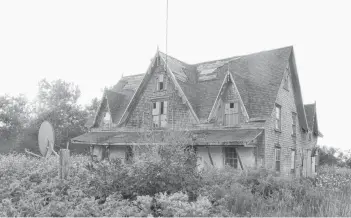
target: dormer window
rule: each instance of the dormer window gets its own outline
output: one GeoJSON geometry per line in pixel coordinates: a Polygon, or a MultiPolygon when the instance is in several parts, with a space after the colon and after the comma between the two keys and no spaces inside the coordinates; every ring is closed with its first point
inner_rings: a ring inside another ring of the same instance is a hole
{"type": "Polygon", "coordinates": [[[157,91],[161,91],[164,90],[165,86],[164,88],[164,75],[162,74],[158,76],[157,75],[156,82],[156,89],[157,91]]]}
{"type": "Polygon", "coordinates": [[[237,102],[230,102],[225,104],[225,118],[224,122],[225,126],[234,126],[239,124],[239,103],[237,102]]]}

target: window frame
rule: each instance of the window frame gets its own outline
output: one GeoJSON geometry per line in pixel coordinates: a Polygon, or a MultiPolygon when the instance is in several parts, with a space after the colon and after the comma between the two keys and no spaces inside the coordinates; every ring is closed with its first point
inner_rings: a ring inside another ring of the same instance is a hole
{"type": "Polygon", "coordinates": [[[165,76],[164,74],[160,74],[156,76],[156,91],[162,91],[166,90],[165,83],[165,76]],[[161,88],[162,86],[162,90],[161,88]]]}
{"type": "Polygon", "coordinates": [[[281,120],[282,106],[278,104],[275,104],[275,116],[274,121],[275,119],[274,125],[274,129],[279,132],[281,132],[281,120]],[[279,119],[277,116],[277,109],[279,109],[279,119]],[[278,128],[277,126],[278,124],[278,128]]]}
{"type": "Polygon", "coordinates": [[[153,106],[152,107],[152,128],[162,128],[166,127],[168,122],[167,123],[167,118],[168,102],[164,100],[160,101],[156,101],[152,102],[153,106]],[[162,117],[165,117],[165,123],[162,127],[162,117]],[[157,105],[159,105],[159,107],[155,115],[154,113],[154,109],[157,109],[157,105]],[[155,106],[156,104],[156,108],[155,106]],[[155,125],[156,124],[158,125],[155,125]]]}
{"type": "Polygon", "coordinates": [[[236,148],[232,147],[224,147],[224,164],[234,168],[234,169],[238,169],[239,167],[239,159],[238,154],[236,148]],[[228,155],[230,154],[233,154],[233,156],[228,155]]]}

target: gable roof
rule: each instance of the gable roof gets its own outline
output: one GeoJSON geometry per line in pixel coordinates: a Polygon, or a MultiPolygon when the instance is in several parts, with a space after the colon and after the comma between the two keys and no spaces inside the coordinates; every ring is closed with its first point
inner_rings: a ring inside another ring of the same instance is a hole
{"type": "Polygon", "coordinates": [[[102,106],[104,105],[105,101],[107,101],[110,111],[113,124],[114,123],[118,123],[121,117],[132,97],[140,83],[144,75],[145,74],[137,74],[139,75],[126,76],[121,78],[118,83],[109,90],[105,90],[97,113],[92,126],[96,126],[98,117],[101,113],[102,106]]]}
{"type": "MultiPolygon", "coordinates": [[[[229,70],[233,77],[245,107],[250,118],[258,118],[267,117],[271,115],[274,104],[283,76],[286,67],[288,63],[292,50],[292,46],[266,51],[240,56],[236,56],[224,59],[197,64],[193,65],[189,65],[170,56],[168,56],[169,67],[175,72],[183,71],[185,75],[190,74],[194,75],[196,83],[191,82],[191,79],[185,81],[181,80],[179,83],[182,87],[185,94],[201,120],[207,119],[217,96],[226,73],[229,70]]],[[[160,53],[164,56],[166,54],[160,53]]]]}
{"type": "MultiPolygon", "coordinates": [[[[303,105],[300,87],[294,59],[292,46],[240,56],[236,56],[224,59],[200,63],[191,65],[158,51],[156,53],[146,73],[122,78],[111,90],[123,94],[124,98],[120,97],[122,106],[118,107],[116,114],[115,122],[121,124],[129,115],[128,110],[134,98],[143,83],[146,83],[151,72],[157,57],[166,62],[172,78],[184,102],[188,105],[194,116],[201,123],[205,123],[208,119],[213,106],[227,72],[229,71],[235,83],[247,113],[250,119],[265,119],[270,116],[273,110],[278,91],[280,87],[286,67],[290,62],[293,76],[292,77],[296,94],[296,101],[299,120],[302,128],[307,130],[307,124],[305,112],[303,105]],[[121,121],[116,121],[119,117],[121,121]],[[130,90],[124,87],[130,87],[130,90]]],[[[110,98],[116,98],[118,103],[118,96],[110,98]]]]}

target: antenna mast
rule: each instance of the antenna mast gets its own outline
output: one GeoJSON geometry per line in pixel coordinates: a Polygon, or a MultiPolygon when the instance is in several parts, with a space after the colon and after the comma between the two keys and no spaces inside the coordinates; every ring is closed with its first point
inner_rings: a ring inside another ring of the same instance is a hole
{"type": "Polygon", "coordinates": [[[167,0],[166,7],[166,70],[167,72],[167,67],[168,67],[167,63],[168,59],[168,0],[167,0]]]}

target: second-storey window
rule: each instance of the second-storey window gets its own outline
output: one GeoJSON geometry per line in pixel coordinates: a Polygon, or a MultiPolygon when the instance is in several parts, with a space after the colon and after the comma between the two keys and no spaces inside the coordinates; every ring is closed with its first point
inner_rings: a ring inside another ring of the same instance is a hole
{"type": "Polygon", "coordinates": [[[153,127],[156,128],[162,127],[166,127],[167,123],[167,101],[162,101],[158,102],[153,102],[152,117],[153,115],[153,127]]]}
{"type": "Polygon", "coordinates": [[[292,114],[292,135],[295,136],[296,136],[296,123],[297,115],[294,111],[292,114]]]}
{"type": "Polygon", "coordinates": [[[157,75],[156,82],[156,89],[157,91],[161,91],[164,90],[165,86],[164,88],[164,75],[162,74],[158,76],[157,75]]]}
{"type": "Polygon", "coordinates": [[[234,168],[238,168],[238,156],[235,148],[226,147],[225,150],[225,165],[228,165],[234,168]]]}
{"type": "Polygon", "coordinates": [[[281,131],[281,106],[276,104],[275,113],[275,129],[281,131]]]}
{"type": "Polygon", "coordinates": [[[225,113],[224,122],[226,126],[234,126],[238,124],[239,124],[239,106],[238,102],[232,102],[230,103],[226,103],[225,106],[225,113]]]}

